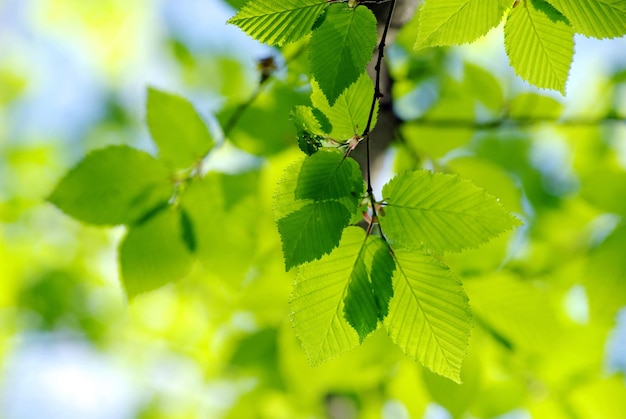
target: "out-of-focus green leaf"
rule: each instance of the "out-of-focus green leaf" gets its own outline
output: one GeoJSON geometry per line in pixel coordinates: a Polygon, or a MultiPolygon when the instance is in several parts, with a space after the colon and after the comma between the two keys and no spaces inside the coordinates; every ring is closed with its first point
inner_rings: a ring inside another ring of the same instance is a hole
{"type": "Polygon", "coordinates": [[[131,299],[142,293],[154,290],[168,283],[181,279],[188,274],[192,266],[194,258],[183,237],[183,226],[180,212],[173,208],[168,208],[159,212],[144,222],[135,226],[130,227],[119,249],[119,256],[121,277],[127,296],[131,299]]]}
{"type": "Polygon", "coordinates": [[[149,88],[147,102],[147,122],[151,135],[159,149],[159,159],[172,168],[181,169],[193,166],[197,162],[211,150],[215,143],[206,125],[191,103],[182,97],[161,91],[154,88],[149,88]]]}
{"type": "Polygon", "coordinates": [[[196,251],[199,260],[209,273],[227,278],[230,283],[237,284],[241,282],[250,269],[257,249],[259,211],[258,186],[258,172],[253,171],[234,175],[218,173],[209,173],[203,179],[193,181],[184,192],[181,199],[181,205],[189,216],[189,221],[195,235],[196,251]]]}
{"type": "Polygon", "coordinates": [[[112,146],[104,149],[97,150],[89,154],[60,181],[49,198],[50,201],[70,216],[87,223],[103,225],[112,225],[127,224],[135,222],[154,209],[165,204],[172,197],[173,191],[169,170],[147,153],[125,146],[112,146]]]}

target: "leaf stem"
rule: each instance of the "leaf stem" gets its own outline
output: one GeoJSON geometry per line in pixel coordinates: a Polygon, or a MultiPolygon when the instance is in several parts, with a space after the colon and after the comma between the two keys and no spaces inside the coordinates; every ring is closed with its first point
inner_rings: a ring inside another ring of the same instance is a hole
{"type": "Polygon", "coordinates": [[[375,205],[375,199],[373,194],[371,170],[370,141],[370,133],[377,102],[383,95],[380,88],[381,78],[381,68],[384,55],[384,51],[386,44],[386,40],[396,2],[395,0],[390,1],[389,11],[378,47],[378,55],[375,67],[375,86],[371,105],[367,123],[361,137],[365,139],[366,145],[367,184],[367,191],[372,209],[372,219],[371,223],[378,223],[378,218],[377,211],[375,205]]]}

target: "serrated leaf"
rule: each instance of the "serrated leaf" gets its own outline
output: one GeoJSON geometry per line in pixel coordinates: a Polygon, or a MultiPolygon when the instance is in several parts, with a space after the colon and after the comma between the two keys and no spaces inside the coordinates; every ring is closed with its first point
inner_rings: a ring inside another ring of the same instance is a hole
{"type": "Polygon", "coordinates": [[[384,323],[390,337],[408,356],[420,362],[432,371],[460,383],[460,370],[468,345],[471,323],[471,315],[467,297],[459,280],[446,266],[436,259],[417,251],[400,249],[393,251],[396,269],[393,279],[394,296],[391,301],[388,314],[384,323]]]}
{"type": "Polygon", "coordinates": [[[48,200],[69,215],[83,222],[101,225],[115,225],[133,223],[155,208],[167,202],[173,194],[173,187],[170,181],[170,173],[163,165],[147,153],[125,146],[113,146],[91,152],[60,181],[48,200]]]}
{"type": "Polygon", "coordinates": [[[158,213],[143,223],[129,228],[128,232],[121,244],[119,250],[119,258],[122,283],[130,300],[139,294],[154,290],[166,284],[183,278],[191,269],[194,259],[183,234],[189,234],[183,230],[185,226],[180,212],[170,207],[158,213]]]}
{"type": "MultiPolygon", "coordinates": [[[[363,73],[356,82],[349,86],[339,97],[335,103],[331,106],[317,83],[312,80],[312,88],[311,101],[316,108],[327,117],[332,128],[329,133],[330,137],[342,141],[351,138],[355,135],[360,135],[366,127],[374,92],[374,84],[367,74],[363,73]]],[[[372,129],[376,124],[378,108],[378,101],[376,105],[372,123],[372,129]]]]}
{"type": "Polygon", "coordinates": [[[388,315],[389,303],[394,294],[392,279],[396,267],[392,255],[388,246],[381,238],[372,236],[369,238],[367,250],[368,256],[372,260],[369,263],[371,270],[370,276],[376,302],[378,309],[379,319],[382,320],[388,315]]]}
{"type": "Polygon", "coordinates": [[[357,163],[352,158],[343,158],[343,153],[333,149],[320,149],[317,153],[294,163],[285,170],[274,195],[274,216],[279,228],[287,268],[316,259],[329,252],[338,245],[342,230],[349,224],[351,216],[356,210],[364,188],[362,176],[357,163]]]}
{"type": "Polygon", "coordinates": [[[281,239],[286,268],[288,270],[297,265],[317,259],[324,255],[329,253],[339,244],[343,230],[348,225],[351,215],[344,205],[336,201],[321,201],[305,205],[300,209],[291,213],[277,222],[281,239]]]}
{"type": "Polygon", "coordinates": [[[344,315],[346,320],[357,332],[359,336],[359,341],[363,342],[366,337],[377,328],[378,322],[378,310],[371,283],[365,263],[365,243],[364,241],[355,261],[348,280],[348,287],[346,297],[344,301],[344,315]]]}
{"type": "Polygon", "coordinates": [[[511,1],[499,0],[426,0],[418,10],[419,27],[417,39],[415,45],[415,49],[437,46],[457,45],[472,42],[484,35],[491,29],[499,25],[505,12],[510,5],[511,1]]]}
{"type": "Polygon", "coordinates": [[[354,270],[355,262],[363,245],[365,233],[359,227],[352,227],[345,230],[340,246],[329,255],[323,257],[318,261],[305,264],[299,268],[294,287],[290,300],[291,318],[294,329],[307,355],[311,365],[317,365],[359,345],[359,337],[357,333],[344,318],[344,299],[346,295],[350,276],[354,270]]]}
{"type": "Polygon", "coordinates": [[[505,48],[511,64],[516,73],[521,77],[537,87],[556,90],[564,94],[570,66],[573,58],[574,46],[574,30],[550,5],[543,0],[528,0],[520,3],[510,12],[505,25],[505,48]]]}
{"type": "Polygon", "coordinates": [[[244,5],[235,16],[229,19],[227,23],[234,24],[255,39],[266,44],[279,46],[296,41],[309,34],[316,20],[328,5],[328,0],[251,0],[244,5]]]}
{"type": "Polygon", "coordinates": [[[620,37],[626,34],[626,2],[623,0],[578,0],[574,2],[569,0],[547,0],[556,8],[567,17],[576,32],[586,36],[598,38],[609,38],[620,37]]]}
{"type": "Polygon", "coordinates": [[[356,81],[365,70],[366,65],[372,59],[372,52],[377,42],[376,19],[372,11],[365,7],[350,8],[345,3],[331,5],[328,9],[324,20],[320,26],[315,29],[311,38],[309,55],[311,72],[332,107],[343,91],[356,81]]]}
{"type": "MultiPolygon", "coordinates": [[[[322,150],[318,153],[304,159],[299,174],[294,194],[296,199],[310,199],[318,201],[353,197],[355,203],[357,202],[363,189],[363,181],[360,169],[356,161],[350,158],[344,158],[342,154],[333,150],[322,150]]],[[[349,209],[353,210],[352,205],[349,209]]]]}
{"type": "MultiPolygon", "coordinates": [[[[300,186],[300,191],[296,192],[301,184],[310,182],[301,180],[301,173],[306,161],[309,175],[315,175],[315,166],[322,172],[320,180],[332,184],[344,182],[352,187],[349,193],[335,199],[343,204],[351,214],[356,210],[361,196],[364,190],[364,184],[361,171],[357,163],[352,159],[348,157],[344,159],[340,151],[332,149],[320,149],[315,158],[305,157],[296,161],[286,168],[283,175],[278,183],[274,196],[273,213],[276,221],[312,202],[314,199],[299,199],[297,194],[301,197],[307,196],[309,192],[300,186]],[[349,174],[349,178],[339,179],[335,176],[327,177],[326,170],[337,173],[349,174]],[[349,168],[342,168],[343,164],[349,168]]],[[[335,189],[334,196],[338,196],[335,189]]]]}
{"type": "Polygon", "coordinates": [[[465,248],[473,248],[520,224],[518,220],[508,213],[496,199],[467,180],[455,175],[423,171],[405,172],[395,177],[383,187],[383,195],[385,203],[384,214],[380,218],[381,225],[387,237],[396,245],[400,247],[428,249],[439,253],[447,251],[459,251],[465,248]]]}
{"type": "Polygon", "coordinates": [[[190,102],[179,96],[160,91],[154,88],[149,88],[147,103],[147,122],[150,133],[159,150],[158,157],[168,166],[177,169],[187,168],[192,166],[212,149],[215,143],[205,123],[190,102]]]}

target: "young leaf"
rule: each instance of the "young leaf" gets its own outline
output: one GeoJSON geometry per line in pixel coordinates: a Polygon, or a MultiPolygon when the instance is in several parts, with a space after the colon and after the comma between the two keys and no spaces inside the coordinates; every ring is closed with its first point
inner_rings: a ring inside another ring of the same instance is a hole
{"type": "MultiPolygon", "coordinates": [[[[351,85],[343,92],[332,106],[329,103],[319,86],[314,80],[312,83],[312,89],[311,100],[316,109],[327,117],[332,128],[329,133],[329,136],[337,140],[345,140],[359,134],[365,129],[367,122],[372,101],[372,97],[374,90],[374,83],[367,74],[363,72],[356,82],[351,85]]],[[[372,128],[376,125],[376,121],[378,109],[378,103],[377,101],[372,123],[372,128]]]]}
{"type": "Polygon", "coordinates": [[[364,259],[365,241],[360,250],[349,277],[347,293],[344,303],[344,314],[346,321],[357,331],[361,344],[371,332],[375,331],[378,325],[378,310],[372,287],[364,259]]]}
{"type": "Polygon", "coordinates": [[[393,294],[392,278],[395,269],[395,265],[389,247],[380,237],[370,235],[364,242],[360,250],[349,279],[348,291],[344,301],[344,315],[349,324],[357,331],[361,343],[372,332],[378,328],[378,320],[382,320],[387,316],[389,302],[393,294]]]}
{"type": "Polygon", "coordinates": [[[378,308],[379,320],[383,320],[388,315],[389,303],[394,294],[392,280],[396,266],[388,246],[381,238],[374,236],[370,236],[367,249],[368,257],[372,259],[370,263],[371,269],[370,276],[376,302],[378,308]]]}
{"type": "Polygon", "coordinates": [[[377,40],[376,19],[372,11],[365,7],[351,8],[342,3],[331,5],[328,9],[324,21],[313,33],[310,43],[310,67],[314,78],[332,106],[344,90],[358,79],[365,70],[366,65],[370,60],[377,40]]]}
{"type": "Polygon", "coordinates": [[[185,276],[191,269],[194,258],[184,238],[184,233],[188,237],[189,232],[185,231],[185,220],[181,219],[181,213],[170,207],[156,214],[141,224],[130,227],[126,236],[120,246],[119,252],[120,267],[122,282],[130,300],[139,294],[154,290],[170,282],[178,280],[185,276]]]}
{"type": "Polygon", "coordinates": [[[425,248],[436,252],[453,251],[476,247],[494,237],[515,226],[519,225],[519,221],[507,212],[496,199],[469,181],[455,175],[422,171],[414,171],[398,175],[382,188],[385,203],[384,216],[380,216],[380,223],[389,239],[398,246],[410,248],[425,248]]]}
{"type": "Polygon", "coordinates": [[[147,103],[147,122],[150,133],[159,149],[159,159],[171,168],[180,169],[190,167],[211,150],[214,145],[214,141],[208,130],[206,125],[191,103],[179,96],[163,92],[149,87],[147,103]]]}
{"type": "Polygon", "coordinates": [[[169,200],[173,193],[169,170],[147,153],[125,146],[113,146],[94,151],[89,154],[60,181],[48,200],[69,215],[83,222],[101,225],[116,225],[133,223],[155,208],[169,200]]]}
{"type": "Polygon", "coordinates": [[[355,264],[366,236],[362,229],[355,227],[350,227],[344,232],[340,246],[330,254],[316,261],[302,265],[299,269],[290,301],[291,315],[291,320],[297,335],[312,365],[317,365],[359,345],[359,337],[357,333],[344,318],[344,301],[348,288],[349,280],[355,269],[355,264]]]}
{"type": "Polygon", "coordinates": [[[529,0],[521,3],[510,12],[505,25],[505,48],[512,66],[518,75],[537,87],[557,90],[564,94],[570,66],[573,58],[574,46],[574,30],[563,16],[550,5],[543,0],[529,0]]]}
{"type": "Polygon", "coordinates": [[[294,266],[317,259],[328,253],[339,244],[343,230],[348,225],[351,215],[344,205],[336,201],[321,201],[309,204],[279,220],[277,223],[282,242],[283,253],[285,258],[286,269],[288,270],[294,266]]]}
{"type": "Polygon", "coordinates": [[[309,106],[300,105],[295,107],[291,112],[290,116],[295,127],[299,148],[306,154],[310,156],[317,152],[317,150],[323,146],[322,141],[325,140],[325,134],[330,131],[330,126],[323,127],[318,117],[323,118],[324,123],[329,125],[327,118],[319,111],[309,106]]]}
{"type": "Polygon", "coordinates": [[[226,22],[237,26],[253,38],[263,43],[279,46],[296,41],[309,34],[315,22],[329,3],[325,0],[251,0],[233,17],[226,22]]]}
{"type": "MultiPolygon", "coordinates": [[[[355,160],[343,157],[342,153],[332,150],[323,150],[314,155],[304,159],[299,174],[294,194],[296,199],[311,199],[318,201],[345,198],[352,198],[355,204],[363,190],[363,181],[360,169],[355,160]]],[[[351,206],[347,208],[352,212],[355,208],[351,206]]]]}
{"type": "Polygon", "coordinates": [[[471,323],[471,314],[467,298],[461,283],[449,269],[436,259],[417,251],[399,249],[394,252],[396,270],[393,279],[394,296],[391,301],[388,314],[384,323],[390,337],[407,355],[421,363],[434,372],[460,383],[460,370],[468,345],[471,323]]]}
{"type": "Polygon", "coordinates": [[[547,0],[556,8],[565,15],[572,25],[575,31],[583,35],[598,38],[609,38],[620,37],[626,34],[626,3],[622,0],[578,0],[574,2],[567,0],[547,0]]]}
{"type": "Polygon", "coordinates": [[[489,31],[500,23],[505,12],[512,2],[505,0],[426,0],[418,10],[419,28],[415,49],[420,49],[428,47],[454,45],[472,42],[489,31]]]}

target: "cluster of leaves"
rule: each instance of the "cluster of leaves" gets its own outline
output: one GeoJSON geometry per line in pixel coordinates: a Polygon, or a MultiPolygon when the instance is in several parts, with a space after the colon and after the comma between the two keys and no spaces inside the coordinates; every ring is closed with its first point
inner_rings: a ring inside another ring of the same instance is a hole
{"type": "Polygon", "coordinates": [[[473,42],[506,19],[504,27],[505,46],[511,65],[519,76],[538,87],[556,90],[565,93],[566,83],[574,52],[574,37],[576,33],[601,39],[621,36],[626,33],[626,2],[610,0],[587,0],[575,2],[560,0],[493,0],[486,1],[465,0],[426,0],[418,12],[419,30],[415,45],[416,49],[429,47],[454,45],[473,42]]]}
{"type": "MultiPolygon", "coordinates": [[[[230,21],[257,40],[279,47],[308,37],[311,84],[310,105],[296,106],[291,113],[301,149],[307,154],[288,167],[274,192],[274,217],[280,233],[286,269],[298,268],[291,300],[292,322],[312,365],[326,361],[354,347],[381,326],[407,355],[439,374],[459,382],[461,366],[469,341],[471,315],[468,300],[459,278],[442,262],[441,254],[476,247],[519,224],[495,198],[460,176],[421,170],[400,173],[384,186],[381,199],[374,198],[369,178],[366,186],[359,166],[348,154],[363,141],[369,141],[369,130],[376,122],[376,99],[379,95],[365,70],[376,44],[376,20],[372,12],[359,2],[309,0],[249,1],[230,21]],[[366,228],[356,226],[366,220],[366,228]]],[[[127,225],[127,233],[119,248],[120,271],[129,298],[186,276],[198,258],[211,269],[222,260],[233,261],[218,251],[223,240],[237,240],[222,236],[218,225],[252,217],[244,199],[231,196],[238,179],[221,173],[204,174],[203,163],[216,144],[194,107],[182,98],[152,89],[148,90],[148,125],[159,152],[157,157],[123,145],[93,151],[60,182],[49,200],[77,220],[98,225],[127,225]]],[[[578,9],[557,1],[527,0],[511,5],[467,0],[426,1],[420,9],[417,48],[471,42],[507,17],[505,28],[507,52],[516,71],[531,83],[563,92],[572,56],[574,32],[601,37],[624,33],[621,5],[587,1],[578,9]],[[617,16],[607,25],[595,18],[604,12],[617,16]]],[[[243,227],[242,237],[254,234],[243,227]]]]}
{"type": "Polygon", "coordinates": [[[311,363],[315,365],[354,347],[383,324],[392,340],[407,354],[437,373],[459,382],[461,364],[468,344],[471,318],[468,302],[460,281],[435,255],[475,247],[518,224],[495,199],[469,182],[456,176],[424,171],[407,172],[394,178],[384,187],[382,200],[375,202],[371,189],[366,192],[359,165],[347,155],[360,142],[359,128],[372,126],[376,109],[370,105],[376,95],[373,84],[365,73],[376,39],[376,21],[371,11],[362,5],[313,1],[303,3],[250,2],[230,21],[258,40],[278,45],[299,39],[311,33],[309,52],[312,81],[311,107],[301,106],[294,109],[292,116],[299,134],[301,148],[309,155],[287,168],[275,192],[274,211],[283,246],[286,268],[299,267],[291,302],[293,324],[311,363]],[[366,233],[361,227],[348,227],[359,222],[365,213],[369,223],[366,233]],[[379,235],[372,234],[375,223],[379,223],[379,235]]]}
{"type": "Polygon", "coordinates": [[[58,183],[49,200],[66,213],[85,223],[106,226],[125,225],[128,231],[119,248],[120,269],[124,287],[130,299],[188,275],[197,257],[211,269],[230,260],[213,246],[216,241],[238,240],[238,237],[222,237],[218,225],[239,220],[248,246],[254,246],[253,233],[246,228],[244,208],[250,205],[248,192],[238,189],[238,176],[219,173],[201,174],[201,163],[217,145],[206,125],[191,103],[181,97],[150,88],[147,101],[147,124],[158,150],[156,158],[144,151],[122,145],[111,146],[91,152],[58,183]]]}

